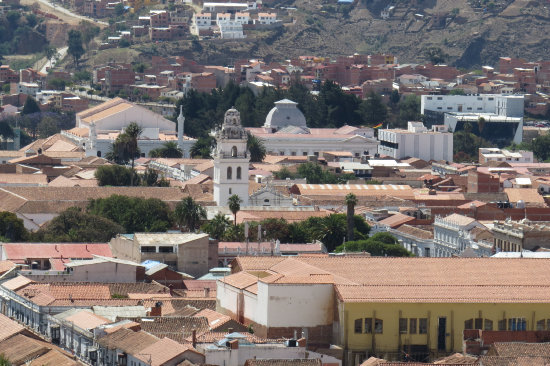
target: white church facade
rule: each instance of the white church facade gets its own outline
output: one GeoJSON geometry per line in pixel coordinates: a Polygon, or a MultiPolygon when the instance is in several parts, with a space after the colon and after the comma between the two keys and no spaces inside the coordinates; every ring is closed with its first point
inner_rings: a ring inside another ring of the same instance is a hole
{"type": "Polygon", "coordinates": [[[143,107],[120,98],[115,98],[104,103],[76,114],[76,127],[70,130],[62,131],[62,135],[66,136],[86,151],[86,156],[94,156],[103,157],[107,153],[118,136],[132,122],[137,123],[143,130],[138,142],[142,156],[148,156],[150,151],[160,147],[165,143],[170,141],[177,142],[185,157],[189,157],[189,153],[192,146],[197,140],[184,136],[184,118],[180,109],[177,132],[175,123],[143,107]]]}
{"type": "Polygon", "coordinates": [[[350,126],[345,126],[338,128],[308,128],[303,114],[297,107],[297,103],[285,99],[275,102],[275,107],[268,113],[263,127],[255,128],[247,128],[248,132],[262,139],[268,154],[273,155],[301,156],[316,155],[323,151],[349,151],[356,157],[376,153],[378,149],[378,142],[374,137],[374,132],[372,128],[365,128],[350,126]]]}

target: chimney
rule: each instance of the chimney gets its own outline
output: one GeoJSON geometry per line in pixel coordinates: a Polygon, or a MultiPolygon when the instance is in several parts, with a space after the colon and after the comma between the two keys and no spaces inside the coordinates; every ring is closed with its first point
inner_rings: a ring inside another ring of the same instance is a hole
{"type": "Polygon", "coordinates": [[[239,348],[238,339],[236,339],[229,342],[229,348],[233,350],[237,350],[239,348]]]}
{"type": "Polygon", "coordinates": [[[149,313],[149,316],[162,316],[162,302],[158,301],[157,300],[154,307],[152,307],[149,313]]]}
{"type": "Polygon", "coordinates": [[[206,287],[204,289],[204,296],[205,298],[209,298],[210,296],[210,288],[206,287]]]}
{"type": "Polygon", "coordinates": [[[193,348],[196,348],[197,339],[196,336],[196,329],[193,329],[192,332],[192,344],[193,348]]]}

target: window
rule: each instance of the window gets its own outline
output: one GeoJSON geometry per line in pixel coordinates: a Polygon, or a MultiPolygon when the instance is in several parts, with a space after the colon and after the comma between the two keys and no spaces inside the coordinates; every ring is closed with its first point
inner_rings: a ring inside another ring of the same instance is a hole
{"type": "Polygon", "coordinates": [[[525,331],[526,329],[526,322],[525,318],[512,318],[508,319],[508,330],[511,331],[525,331]]]}
{"type": "Polygon", "coordinates": [[[427,97],[427,100],[432,100],[434,98],[431,97],[427,97]]]}
{"type": "Polygon", "coordinates": [[[159,249],[159,253],[172,253],[174,252],[174,248],[171,246],[160,246],[159,249]]]}
{"type": "Polygon", "coordinates": [[[232,188],[229,188],[229,192],[228,190],[230,196],[232,193],[232,188]]]}
{"type": "Polygon", "coordinates": [[[464,329],[473,329],[473,319],[469,319],[464,322],[464,329]]]}
{"type": "Polygon", "coordinates": [[[493,101],[494,99],[494,97],[489,97],[488,99],[489,101],[493,101]]]}
{"type": "Polygon", "coordinates": [[[227,169],[227,179],[230,180],[232,179],[232,169],[233,168],[229,167],[227,169]]]}
{"type": "Polygon", "coordinates": [[[442,107],[437,107],[438,110],[442,110],[442,107]]]}
{"type": "Polygon", "coordinates": [[[365,318],[364,323],[364,333],[372,333],[372,318],[365,318]]]}
{"type": "Polygon", "coordinates": [[[420,318],[419,321],[419,334],[427,334],[428,324],[428,319],[426,318],[420,318]]]}
{"type": "Polygon", "coordinates": [[[407,327],[408,319],[406,318],[399,318],[399,333],[404,334],[405,332],[406,334],[408,330],[407,327]]]}
{"type": "Polygon", "coordinates": [[[308,153],[304,151],[302,154],[303,156],[307,156],[308,154],[308,153]]]}
{"type": "Polygon", "coordinates": [[[474,329],[481,329],[483,328],[482,324],[483,326],[483,318],[476,318],[475,321],[474,325],[474,329]]]}
{"type": "Polygon", "coordinates": [[[291,156],[296,156],[296,152],[295,151],[291,151],[291,156]]]}
{"type": "Polygon", "coordinates": [[[506,321],[504,318],[503,320],[499,320],[498,323],[498,330],[501,331],[505,331],[506,329],[506,321]]]}
{"type": "Polygon", "coordinates": [[[442,97],[437,97],[437,100],[442,100],[442,97]]]}
{"type": "Polygon", "coordinates": [[[101,151],[97,151],[97,157],[101,157],[102,154],[101,151]]]}
{"type": "Polygon", "coordinates": [[[416,334],[417,332],[417,319],[415,318],[411,318],[409,321],[409,333],[412,334],[416,334]]]}
{"type": "Polygon", "coordinates": [[[233,146],[231,150],[231,156],[233,157],[237,157],[237,147],[235,146],[233,146]]]}
{"type": "Polygon", "coordinates": [[[447,107],[447,110],[452,110],[452,107],[447,107]]]}
{"type": "Polygon", "coordinates": [[[375,319],[374,330],[374,332],[379,334],[383,333],[383,320],[379,319],[375,319]]]}
{"type": "Polygon", "coordinates": [[[488,319],[485,319],[484,324],[485,325],[484,330],[491,331],[493,330],[493,321],[488,319]]]}
{"type": "Polygon", "coordinates": [[[355,322],[354,330],[356,334],[361,333],[362,333],[362,319],[356,319],[355,322]]]}
{"type": "Polygon", "coordinates": [[[141,248],[141,252],[144,253],[155,253],[156,251],[156,247],[154,246],[142,246],[141,248]]]}
{"type": "Polygon", "coordinates": [[[236,175],[236,179],[239,180],[241,180],[241,167],[237,167],[236,175]]]}

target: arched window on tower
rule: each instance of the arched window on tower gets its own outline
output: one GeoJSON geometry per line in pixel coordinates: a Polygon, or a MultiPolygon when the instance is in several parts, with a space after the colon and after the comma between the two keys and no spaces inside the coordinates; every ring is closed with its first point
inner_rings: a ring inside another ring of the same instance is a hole
{"type": "Polygon", "coordinates": [[[241,180],[241,167],[237,167],[236,174],[236,178],[237,180],[241,180]]]}
{"type": "Polygon", "coordinates": [[[233,157],[237,157],[237,147],[235,146],[233,146],[231,150],[231,156],[233,157]]]}
{"type": "Polygon", "coordinates": [[[227,169],[227,178],[228,180],[232,179],[232,169],[233,168],[229,167],[227,169]]]}

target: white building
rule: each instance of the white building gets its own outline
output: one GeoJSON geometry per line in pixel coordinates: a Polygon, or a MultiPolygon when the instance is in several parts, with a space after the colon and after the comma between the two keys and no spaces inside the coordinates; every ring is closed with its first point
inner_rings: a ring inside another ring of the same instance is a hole
{"type": "Polygon", "coordinates": [[[35,97],[40,90],[40,86],[36,83],[21,82],[17,84],[17,93],[20,94],[26,94],[35,97]]]}
{"type": "Polygon", "coordinates": [[[148,109],[120,98],[116,98],[76,114],[76,127],[70,130],[61,131],[62,135],[67,137],[86,150],[86,156],[95,156],[102,157],[111,149],[112,144],[131,122],[137,123],[144,130],[137,142],[143,157],[147,156],[151,150],[161,147],[165,143],[170,141],[177,142],[185,157],[189,156],[189,151],[196,140],[183,135],[184,127],[184,118],[181,111],[178,120],[178,132],[176,132],[176,124],[153,112],[148,109]]]}
{"type": "Polygon", "coordinates": [[[492,255],[492,243],[480,241],[475,241],[475,235],[472,230],[475,228],[487,229],[475,219],[459,214],[452,214],[446,217],[436,217],[434,223],[434,257],[450,257],[454,255],[459,255],[470,247],[478,256],[488,256],[492,255]]]}
{"type": "Polygon", "coordinates": [[[254,20],[254,24],[258,24],[267,25],[273,24],[277,22],[277,14],[275,13],[258,13],[258,18],[254,20]]]}
{"type": "Polygon", "coordinates": [[[248,24],[250,20],[250,14],[247,12],[237,12],[234,17],[234,21],[239,23],[242,24],[248,24]]]}
{"type": "Polygon", "coordinates": [[[245,38],[243,31],[243,24],[239,22],[231,21],[223,21],[218,23],[219,28],[220,32],[220,37],[223,39],[240,39],[245,38]]]}
{"type": "Polygon", "coordinates": [[[503,149],[495,148],[479,148],[479,163],[482,164],[486,162],[493,161],[501,162],[518,163],[534,163],[533,155],[533,151],[511,151],[503,149]]]}
{"type": "Polygon", "coordinates": [[[235,109],[229,109],[225,114],[222,128],[216,134],[217,145],[214,154],[214,199],[218,206],[227,206],[228,197],[237,194],[242,200],[241,206],[247,206],[249,197],[249,158],[247,148],[247,133],[241,125],[240,116],[239,112],[235,109]]]}
{"type": "Polygon", "coordinates": [[[524,114],[524,95],[518,95],[480,94],[475,95],[425,95],[421,96],[421,112],[429,122],[439,124],[443,122],[445,113],[477,113],[492,114],[500,116],[522,118],[524,114]]]}
{"type": "Polygon", "coordinates": [[[395,159],[402,159],[408,157],[413,157],[425,160],[425,161],[438,160],[452,161],[453,157],[453,135],[440,126],[433,126],[432,130],[428,130],[421,122],[408,122],[408,129],[383,129],[379,131],[378,138],[380,142],[378,149],[379,154],[391,156],[395,159]]]}
{"type": "Polygon", "coordinates": [[[298,156],[318,155],[323,151],[349,151],[356,157],[377,152],[378,141],[370,137],[372,129],[349,126],[345,126],[338,128],[307,128],[304,114],[297,107],[297,103],[286,99],[274,103],[275,107],[268,113],[263,128],[246,128],[249,132],[263,140],[268,154],[298,156]]]}
{"type": "Polygon", "coordinates": [[[199,35],[200,31],[203,30],[207,30],[211,28],[212,24],[212,20],[211,13],[207,12],[203,13],[194,13],[193,15],[192,24],[190,28],[190,32],[195,35],[199,35]]]}
{"type": "Polygon", "coordinates": [[[216,23],[219,27],[220,23],[230,22],[231,20],[231,14],[229,13],[217,13],[216,16],[216,23]]]}

